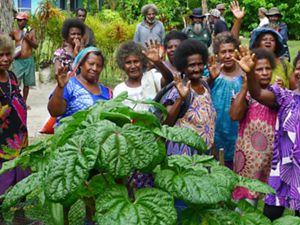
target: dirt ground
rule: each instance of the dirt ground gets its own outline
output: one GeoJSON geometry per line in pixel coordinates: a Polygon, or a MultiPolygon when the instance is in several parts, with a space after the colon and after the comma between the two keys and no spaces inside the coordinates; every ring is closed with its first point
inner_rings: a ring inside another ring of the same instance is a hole
{"type": "Polygon", "coordinates": [[[49,82],[47,83],[38,83],[36,87],[30,88],[29,95],[27,102],[27,103],[31,108],[31,109],[27,111],[28,115],[27,123],[28,127],[29,135],[29,142],[32,143],[32,142],[43,134],[38,133],[44,123],[49,116],[47,109],[47,105],[49,96],[52,91],[53,91],[55,87],[55,83],[53,82],[49,82]]]}

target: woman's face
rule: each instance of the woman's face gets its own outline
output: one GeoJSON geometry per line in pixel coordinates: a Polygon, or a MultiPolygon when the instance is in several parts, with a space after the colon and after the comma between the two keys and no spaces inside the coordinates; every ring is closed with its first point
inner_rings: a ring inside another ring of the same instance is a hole
{"type": "Polygon", "coordinates": [[[4,71],[8,70],[13,60],[12,54],[9,48],[3,48],[5,49],[0,49],[0,70],[4,71]]]}
{"type": "Polygon", "coordinates": [[[103,68],[103,62],[101,56],[95,55],[94,53],[90,53],[85,57],[87,57],[86,59],[80,67],[81,71],[81,76],[90,83],[94,83],[98,82],[99,78],[99,76],[103,68]]]}
{"type": "Polygon", "coordinates": [[[294,72],[295,79],[298,87],[300,90],[300,60],[298,60],[295,67],[294,72]]]}
{"type": "Polygon", "coordinates": [[[266,59],[260,59],[256,61],[255,70],[254,68],[255,77],[257,81],[260,85],[261,87],[265,88],[270,84],[272,76],[272,68],[270,62],[266,59]]]}
{"type": "Polygon", "coordinates": [[[188,79],[191,80],[197,80],[201,79],[204,69],[204,65],[202,57],[203,56],[199,54],[195,54],[190,56],[187,58],[187,64],[185,69],[184,70],[185,75],[187,75],[188,79]]]}
{"type": "Polygon", "coordinates": [[[260,48],[264,48],[268,50],[269,51],[274,53],[276,49],[276,40],[274,36],[272,34],[266,33],[267,34],[263,34],[260,40],[259,46],[260,48]]]}
{"type": "Polygon", "coordinates": [[[175,51],[178,46],[181,42],[182,41],[178,39],[174,39],[169,41],[168,40],[166,52],[169,60],[172,62],[172,61],[174,54],[175,51]]]}
{"type": "Polygon", "coordinates": [[[233,43],[223,43],[225,44],[221,44],[219,50],[218,55],[218,59],[221,64],[224,64],[224,69],[229,69],[233,68],[234,65],[235,67],[235,62],[233,58],[234,58],[235,54],[235,47],[233,43]]]}
{"type": "Polygon", "coordinates": [[[143,73],[142,68],[142,63],[138,57],[134,55],[130,55],[126,57],[124,61],[124,70],[127,75],[130,79],[137,79],[141,78],[143,73]]]}
{"type": "Polygon", "coordinates": [[[69,29],[68,40],[66,41],[70,44],[75,45],[75,44],[74,40],[77,39],[80,41],[81,41],[82,36],[81,29],[76,27],[73,27],[69,29]]]}

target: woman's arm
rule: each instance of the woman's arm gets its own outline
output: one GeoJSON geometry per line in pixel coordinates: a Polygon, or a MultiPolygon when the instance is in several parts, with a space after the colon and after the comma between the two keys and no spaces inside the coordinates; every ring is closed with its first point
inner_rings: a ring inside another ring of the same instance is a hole
{"type": "MultiPolygon", "coordinates": [[[[237,121],[241,120],[244,116],[247,110],[248,106],[247,107],[246,97],[248,89],[247,86],[247,81],[245,78],[241,89],[237,96],[232,102],[229,113],[232,120],[237,121]]],[[[245,75],[244,75],[245,77],[247,76],[245,75]]]]}
{"type": "Polygon", "coordinates": [[[234,23],[231,30],[232,35],[238,39],[239,39],[240,28],[242,23],[242,20],[245,15],[245,11],[244,7],[241,9],[238,1],[234,1],[229,4],[231,5],[230,7],[233,14],[235,18],[234,23]]]}
{"type": "Polygon", "coordinates": [[[50,115],[55,117],[60,116],[65,112],[67,105],[67,103],[63,96],[64,92],[64,88],[67,84],[69,80],[69,76],[67,72],[68,69],[66,65],[60,65],[59,66],[60,62],[56,60],[55,64],[57,68],[56,67],[55,73],[55,77],[57,81],[57,85],[48,103],[48,112],[49,110],[50,115]]]}

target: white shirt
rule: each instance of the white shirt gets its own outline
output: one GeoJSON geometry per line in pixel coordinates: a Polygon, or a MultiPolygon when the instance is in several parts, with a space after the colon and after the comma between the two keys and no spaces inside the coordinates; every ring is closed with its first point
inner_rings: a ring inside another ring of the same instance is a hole
{"type": "Polygon", "coordinates": [[[261,19],[260,17],[260,22],[258,26],[260,28],[264,26],[269,24],[269,19],[266,17],[265,17],[261,19]]]}
{"type": "MultiPolygon", "coordinates": [[[[144,73],[141,82],[141,86],[133,88],[128,86],[127,86],[125,82],[123,82],[119,84],[114,88],[113,95],[114,98],[118,96],[121,92],[127,91],[128,93],[128,97],[129,99],[138,100],[152,100],[160,90],[161,88],[161,81],[162,75],[155,69],[151,69],[151,70],[144,73]]],[[[144,111],[142,110],[148,111],[149,107],[149,105],[143,104],[135,104],[129,100],[125,100],[123,103],[133,109],[137,111],[144,111]]]]}

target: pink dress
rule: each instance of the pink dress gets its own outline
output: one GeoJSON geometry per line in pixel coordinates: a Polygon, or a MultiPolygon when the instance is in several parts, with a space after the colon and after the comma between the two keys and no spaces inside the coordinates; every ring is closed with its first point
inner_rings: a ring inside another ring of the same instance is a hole
{"type": "MultiPolygon", "coordinates": [[[[267,182],[271,167],[272,156],[273,152],[274,134],[276,119],[276,112],[252,99],[248,93],[246,98],[248,105],[248,109],[245,116],[240,122],[234,157],[234,171],[238,174],[247,178],[258,179],[263,182],[267,182]]],[[[259,194],[242,187],[237,187],[234,191],[232,195],[235,200],[244,199],[244,198],[253,199],[257,198],[259,194]]]]}

